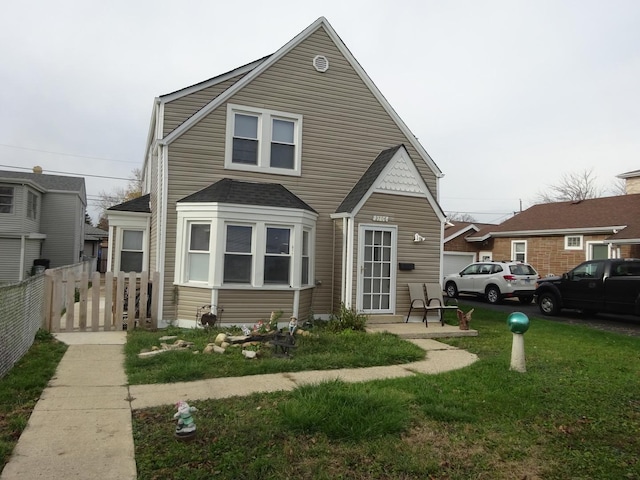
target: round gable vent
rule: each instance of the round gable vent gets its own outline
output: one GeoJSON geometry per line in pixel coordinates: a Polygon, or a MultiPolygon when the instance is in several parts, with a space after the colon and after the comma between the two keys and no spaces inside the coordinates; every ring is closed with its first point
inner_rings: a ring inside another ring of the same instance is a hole
{"type": "Polygon", "coordinates": [[[322,55],[318,55],[313,58],[313,65],[315,69],[319,72],[323,72],[322,73],[327,71],[329,67],[329,63],[328,58],[322,55]]]}

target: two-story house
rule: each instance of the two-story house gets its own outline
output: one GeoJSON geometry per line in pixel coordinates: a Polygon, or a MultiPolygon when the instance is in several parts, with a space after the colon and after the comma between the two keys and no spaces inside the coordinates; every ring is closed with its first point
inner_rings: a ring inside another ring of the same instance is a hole
{"type": "Polygon", "coordinates": [[[32,173],[8,171],[0,171],[0,282],[14,282],[24,279],[32,269],[34,260],[39,259],[48,260],[48,265],[52,268],[76,263],[81,260],[84,241],[84,226],[86,206],[86,192],[84,178],[42,174],[41,167],[35,167],[32,173]]]}
{"type": "Polygon", "coordinates": [[[275,53],[208,80],[155,99],[144,162],[144,196],[109,209],[110,239],[109,270],[161,271],[161,285],[153,286],[163,297],[160,318],[187,326],[195,321],[197,309],[207,303],[223,309],[222,321],[248,325],[276,311],[305,320],[310,314],[326,317],[343,305],[368,314],[406,314],[410,303],[407,282],[438,282],[441,277],[443,223],[446,219],[437,201],[441,171],[362,68],[325,18],[320,18],[275,53]]]}

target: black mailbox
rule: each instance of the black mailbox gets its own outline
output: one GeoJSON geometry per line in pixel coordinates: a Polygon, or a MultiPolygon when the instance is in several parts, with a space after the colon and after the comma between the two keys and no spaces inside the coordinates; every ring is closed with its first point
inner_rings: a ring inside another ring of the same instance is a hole
{"type": "Polygon", "coordinates": [[[399,270],[403,271],[407,271],[414,270],[415,268],[415,264],[413,263],[399,263],[399,270]]]}

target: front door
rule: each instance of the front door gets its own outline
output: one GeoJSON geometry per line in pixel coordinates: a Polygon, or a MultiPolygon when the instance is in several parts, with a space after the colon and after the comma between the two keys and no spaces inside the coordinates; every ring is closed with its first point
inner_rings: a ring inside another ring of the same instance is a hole
{"type": "Polygon", "coordinates": [[[361,226],[359,228],[358,269],[358,293],[357,310],[366,313],[373,314],[394,313],[395,305],[396,278],[395,274],[397,229],[393,227],[379,226],[361,226]]]}

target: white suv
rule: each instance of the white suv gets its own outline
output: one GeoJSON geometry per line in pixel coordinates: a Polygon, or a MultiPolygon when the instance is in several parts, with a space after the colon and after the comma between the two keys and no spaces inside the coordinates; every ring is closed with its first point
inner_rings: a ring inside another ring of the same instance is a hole
{"type": "Polygon", "coordinates": [[[448,297],[455,298],[460,293],[484,296],[489,303],[499,303],[503,297],[517,297],[522,304],[529,304],[533,299],[537,281],[540,277],[533,267],[525,263],[509,261],[502,262],[492,261],[471,263],[460,272],[446,276],[443,283],[448,297]]]}

